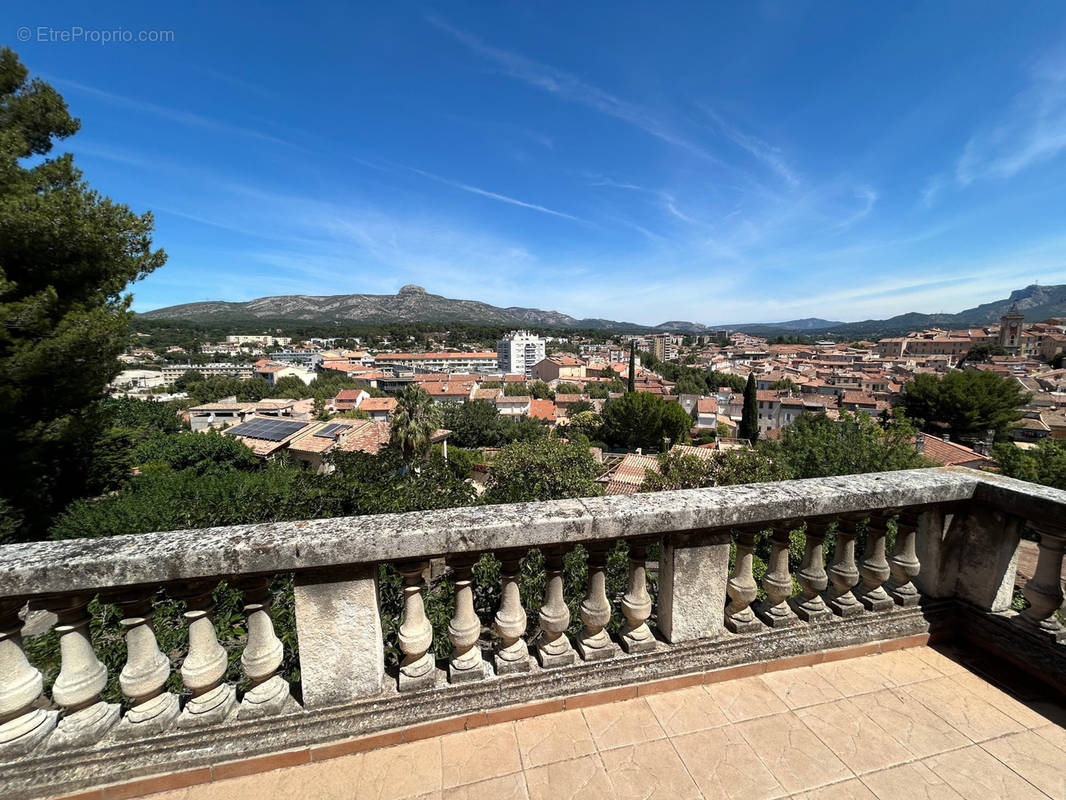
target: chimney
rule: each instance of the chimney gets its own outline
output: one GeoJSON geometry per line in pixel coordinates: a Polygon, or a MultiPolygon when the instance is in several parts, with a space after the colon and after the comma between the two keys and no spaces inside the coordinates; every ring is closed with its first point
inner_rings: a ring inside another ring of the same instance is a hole
{"type": "Polygon", "coordinates": [[[920,432],[919,432],[915,438],[915,444],[917,452],[924,453],[925,449],[925,434],[920,432]]]}
{"type": "Polygon", "coordinates": [[[950,442],[950,435],[948,434],[943,434],[942,439],[946,442],[950,442]]]}

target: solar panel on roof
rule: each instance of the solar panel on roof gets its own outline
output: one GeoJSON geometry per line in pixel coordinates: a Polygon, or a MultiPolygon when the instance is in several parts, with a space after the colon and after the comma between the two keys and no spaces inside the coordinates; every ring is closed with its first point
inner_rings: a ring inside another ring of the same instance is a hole
{"type": "Polygon", "coordinates": [[[326,438],[336,438],[341,433],[351,428],[352,426],[348,424],[330,423],[313,435],[326,438]]]}
{"type": "Polygon", "coordinates": [[[271,441],[281,441],[304,427],[308,423],[279,420],[255,419],[237,426],[228,430],[227,433],[234,435],[271,441]]]}

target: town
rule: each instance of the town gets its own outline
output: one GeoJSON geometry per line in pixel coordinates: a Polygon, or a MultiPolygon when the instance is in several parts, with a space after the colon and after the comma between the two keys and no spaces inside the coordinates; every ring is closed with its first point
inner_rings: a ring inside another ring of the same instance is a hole
{"type": "MultiPolygon", "coordinates": [[[[956,370],[986,371],[1016,382],[1029,397],[1008,435],[1019,450],[1033,449],[1042,439],[1066,439],[1066,370],[1059,367],[1066,344],[1066,318],[1028,321],[1014,308],[995,325],[961,330],[925,330],[877,341],[780,343],[744,333],[723,330],[701,335],[619,333],[594,342],[587,337],[511,332],[491,351],[458,348],[406,353],[393,347],[335,348],[336,340],[297,340],[290,336],[236,334],[199,346],[199,356],[227,356],[228,362],[189,363],[182,347],[172,346],[159,353],[142,346],[128,348],[120,358],[126,368],[112,381],[113,394],[162,402],[178,401],[183,419],[193,431],[219,430],[242,441],[261,457],[285,457],[314,472],[329,469],[324,456],[331,451],[376,453],[390,442],[389,425],[401,390],[416,385],[441,408],[480,401],[491,405],[501,417],[534,419],[546,428],[564,433],[624,394],[630,384],[630,352],[633,356],[632,391],[655,395],[680,406],[692,420],[684,441],[658,442],[628,455],[594,447],[595,459],[605,467],[598,479],[609,493],[638,491],[647,469],[657,470],[656,452],[673,448],[711,458],[711,451],[752,446],[740,433],[744,419],[744,387],[750,375],[756,387],[758,438],[773,439],[805,414],[820,414],[837,421],[842,410],[885,419],[903,402],[905,384],[921,374],[940,376],[956,370]],[[318,405],[309,397],[239,399],[235,394],[195,404],[177,386],[212,377],[255,381],[262,389],[313,384],[321,376],[342,377],[348,386],[318,405]],[[692,377],[702,371],[723,385],[707,386],[692,377]],[[282,420],[265,435],[262,422],[282,420]]],[[[932,464],[990,467],[993,430],[969,441],[952,441],[950,434],[916,436],[916,447],[932,464]]],[[[438,430],[433,441],[446,447],[450,431],[438,430]]],[[[482,448],[479,461],[491,460],[493,448],[482,448]]]]}

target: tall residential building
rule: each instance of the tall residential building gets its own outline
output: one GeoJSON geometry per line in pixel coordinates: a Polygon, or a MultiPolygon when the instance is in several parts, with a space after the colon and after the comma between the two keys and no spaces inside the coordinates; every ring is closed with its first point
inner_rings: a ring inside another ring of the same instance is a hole
{"type": "Polygon", "coordinates": [[[528,331],[521,330],[512,332],[497,342],[497,352],[498,369],[503,373],[531,375],[533,366],[545,358],[545,341],[528,331]]]}
{"type": "Polygon", "coordinates": [[[677,357],[677,348],[673,341],[673,337],[669,334],[656,334],[645,337],[651,346],[649,349],[659,361],[666,361],[677,357]]]}

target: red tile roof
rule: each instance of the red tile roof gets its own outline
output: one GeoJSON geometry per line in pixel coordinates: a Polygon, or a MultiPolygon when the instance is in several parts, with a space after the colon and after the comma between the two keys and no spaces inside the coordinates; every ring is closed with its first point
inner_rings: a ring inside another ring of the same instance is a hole
{"type": "Polygon", "coordinates": [[[397,407],[398,399],[391,397],[387,397],[377,398],[371,397],[364,400],[360,406],[360,410],[369,411],[393,411],[397,407]]]}
{"type": "Polygon", "coordinates": [[[556,418],[556,409],[555,404],[552,400],[544,399],[534,399],[530,401],[530,407],[529,416],[534,418],[543,419],[554,422],[556,418]]]}

